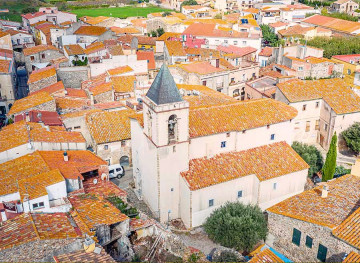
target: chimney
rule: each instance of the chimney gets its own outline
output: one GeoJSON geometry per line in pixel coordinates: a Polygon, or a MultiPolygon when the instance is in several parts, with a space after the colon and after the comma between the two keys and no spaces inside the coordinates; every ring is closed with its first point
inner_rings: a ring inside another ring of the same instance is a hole
{"type": "Polygon", "coordinates": [[[66,161],[67,163],[69,159],[66,151],[64,151],[63,155],[65,163],[66,161]]]}
{"type": "Polygon", "coordinates": [[[328,186],[327,185],[323,185],[323,188],[321,193],[321,197],[323,198],[327,198],[328,194],[328,186]]]}
{"type": "Polygon", "coordinates": [[[25,112],[25,118],[26,122],[30,122],[30,119],[29,112],[25,112]]]}
{"type": "Polygon", "coordinates": [[[85,23],[87,21],[87,17],[85,15],[83,19],[84,21],[85,23]]]}
{"type": "Polygon", "coordinates": [[[94,105],[94,97],[93,92],[90,92],[90,99],[91,105],[94,105]]]}

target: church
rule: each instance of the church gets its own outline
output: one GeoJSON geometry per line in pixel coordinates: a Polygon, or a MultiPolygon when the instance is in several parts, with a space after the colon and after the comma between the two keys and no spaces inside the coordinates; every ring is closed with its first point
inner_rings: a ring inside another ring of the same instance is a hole
{"type": "Polygon", "coordinates": [[[203,86],[197,85],[176,85],[167,65],[163,65],[143,100],[143,113],[131,116],[132,159],[136,194],[145,201],[153,212],[164,224],[170,220],[180,218],[188,229],[202,224],[213,210],[228,202],[238,202],[257,204],[263,210],[287,198],[303,192],[309,167],[291,147],[294,127],[293,119],[297,116],[297,110],[281,102],[270,99],[262,99],[247,101],[239,101],[203,86]]]}

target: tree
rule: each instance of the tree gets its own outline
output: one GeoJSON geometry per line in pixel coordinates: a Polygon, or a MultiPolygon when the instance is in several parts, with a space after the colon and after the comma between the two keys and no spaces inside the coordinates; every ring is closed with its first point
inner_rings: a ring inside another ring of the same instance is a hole
{"type": "Polygon", "coordinates": [[[310,167],[308,172],[308,176],[310,177],[314,174],[320,171],[323,166],[323,158],[319,150],[314,146],[305,144],[298,142],[293,142],[292,147],[301,157],[310,167]]]}
{"type": "Polygon", "coordinates": [[[261,210],[258,206],[252,205],[245,205],[239,202],[232,203],[227,203],[214,211],[212,213],[207,219],[204,225],[204,228],[210,239],[214,240],[224,246],[241,250],[251,251],[256,244],[261,240],[265,240],[267,235],[267,223],[261,210]]]}
{"type": "Polygon", "coordinates": [[[187,1],[182,1],[184,2],[180,5],[182,6],[197,5],[199,4],[194,0],[185,0],[187,1]]]}
{"type": "Polygon", "coordinates": [[[359,154],[360,150],[360,122],[357,122],[355,123],[347,129],[341,133],[342,137],[344,138],[346,143],[349,148],[357,154],[359,154]]]}
{"type": "Polygon", "coordinates": [[[171,14],[171,12],[170,11],[166,11],[162,13],[162,17],[170,16],[171,14]]]}
{"type": "Polygon", "coordinates": [[[221,13],[219,13],[215,15],[214,18],[215,19],[222,19],[222,17],[221,13]]]}
{"type": "Polygon", "coordinates": [[[157,32],[157,36],[159,37],[165,33],[165,32],[163,28],[159,28],[155,31],[157,32]]]}
{"type": "Polygon", "coordinates": [[[263,37],[263,38],[267,44],[268,43],[269,45],[274,47],[279,45],[280,43],[280,42],[277,35],[274,33],[268,25],[262,25],[260,26],[262,31],[263,37]]]}
{"type": "Polygon", "coordinates": [[[307,40],[307,45],[310,46],[318,48],[324,49],[324,57],[329,58],[330,58],[335,55],[357,54],[360,53],[360,37],[354,37],[356,36],[352,37],[334,37],[330,38],[326,37],[316,37],[308,41],[307,40]]]}
{"type": "Polygon", "coordinates": [[[336,131],[332,138],[328,152],[326,158],[325,163],[322,169],[322,180],[323,182],[327,182],[329,180],[333,179],[335,172],[336,167],[337,149],[337,138],[336,131]]]}
{"type": "Polygon", "coordinates": [[[156,31],[152,30],[150,33],[152,37],[156,37],[157,35],[156,31]]]}
{"type": "Polygon", "coordinates": [[[24,14],[29,13],[33,13],[37,12],[37,9],[35,7],[29,6],[31,7],[27,7],[22,10],[22,13],[26,13],[24,14]]]}

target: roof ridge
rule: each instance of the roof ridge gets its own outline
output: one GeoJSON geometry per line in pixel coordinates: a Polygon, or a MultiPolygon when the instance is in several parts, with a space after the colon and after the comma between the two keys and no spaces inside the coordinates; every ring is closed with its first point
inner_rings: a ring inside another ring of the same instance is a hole
{"type": "MultiPolygon", "coordinates": [[[[34,229],[34,231],[38,239],[41,240],[41,239],[36,226],[32,216],[30,212],[29,211],[29,215],[31,223],[34,229]]],[[[30,207],[29,208],[30,210],[30,207]]]]}

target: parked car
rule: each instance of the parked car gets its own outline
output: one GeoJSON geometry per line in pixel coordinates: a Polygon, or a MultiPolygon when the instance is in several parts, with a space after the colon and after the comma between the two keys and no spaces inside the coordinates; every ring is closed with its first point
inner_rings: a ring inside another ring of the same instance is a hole
{"type": "Polygon", "coordinates": [[[118,178],[119,179],[125,175],[125,172],[124,167],[119,164],[115,164],[117,165],[110,165],[109,168],[109,177],[110,179],[114,178],[118,178]]]}

